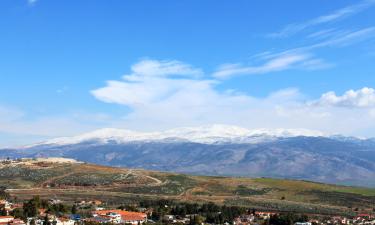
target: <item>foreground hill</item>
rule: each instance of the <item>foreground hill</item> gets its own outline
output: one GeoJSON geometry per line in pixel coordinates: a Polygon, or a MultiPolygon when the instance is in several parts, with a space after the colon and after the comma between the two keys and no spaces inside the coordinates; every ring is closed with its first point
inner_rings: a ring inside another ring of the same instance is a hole
{"type": "Polygon", "coordinates": [[[252,179],[248,178],[241,178],[194,176],[180,174],[131,169],[115,168],[77,162],[73,160],[59,159],[40,159],[36,160],[22,160],[11,162],[7,161],[0,164],[0,182],[2,186],[6,187],[10,194],[20,199],[29,198],[33,195],[40,195],[44,197],[55,197],[72,200],[92,198],[115,202],[135,201],[149,198],[156,199],[161,198],[174,199],[182,201],[206,202],[210,201],[223,204],[247,206],[260,209],[332,214],[351,214],[356,207],[360,210],[372,210],[375,206],[375,189],[331,185],[302,181],[285,180],[261,178],[252,179]]]}
{"type": "Polygon", "coordinates": [[[308,180],[327,183],[375,187],[375,139],[362,139],[334,136],[324,136],[317,132],[302,130],[249,130],[242,128],[228,126],[216,125],[205,127],[176,129],[163,132],[145,133],[114,129],[104,129],[74,137],[53,139],[39,144],[21,148],[0,150],[0,158],[39,157],[66,157],[90,163],[113,166],[185,173],[200,175],[259,177],[266,177],[308,180]]]}

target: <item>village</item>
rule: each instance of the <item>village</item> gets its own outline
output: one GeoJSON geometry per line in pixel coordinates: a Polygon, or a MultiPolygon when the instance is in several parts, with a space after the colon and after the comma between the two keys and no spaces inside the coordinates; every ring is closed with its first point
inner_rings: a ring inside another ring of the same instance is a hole
{"type": "Polygon", "coordinates": [[[97,200],[75,202],[70,208],[62,200],[56,199],[43,200],[38,197],[34,197],[28,201],[20,204],[5,200],[0,200],[0,225],[74,225],[85,224],[89,225],[110,224],[123,224],[134,225],[147,224],[206,225],[214,224],[253,225],[287,224],[302,225],[335,224],[356,224],[360,225],[369,224],[375,224],[375,216],[370,214],[360,214],[351,217],[339,216],[310,216],[287,213],[257,211],[253,209],[242,212],[232,207],[232,219],[228,220],[224,212],[215,211],[219,207],[211,203],[205,206],[207,212],[203,213],[198,212],[191,214],[185,213],[180,206],[168,209],[170,206],[158,203],[160,207],[123,206],[115,208],[111,207],[104,207],[101,201],[97,200]]]}

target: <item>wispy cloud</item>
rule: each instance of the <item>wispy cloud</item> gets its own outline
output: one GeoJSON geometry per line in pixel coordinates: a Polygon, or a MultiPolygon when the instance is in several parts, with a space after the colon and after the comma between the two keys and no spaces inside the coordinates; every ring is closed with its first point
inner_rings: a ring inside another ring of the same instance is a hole
{"type": "Polygon", "coordinates": [[[167,76],[171,75],[184,76],[189,76],[197,77],[203,74],[203,73],[200,69],[194,68],[192,66],[176,60],[169,60],[159,61],[147,59],[143,60],[136,64],[131,67],[133,73],[142,76],[149,76],[150,74],[153,76],[167,76]]]}
{"type": "Polygon", "coordinates": [[[315,44],[310,47],[311,48],[334,47],[343,47],[360,42],[371,39],[375,36],[375,27],[368,27],[366,28],[365,28],[353,31],[343,32],[341,34],[334,37],[328,39],[320,43],[315,44]]]}
{"type": "MultiPolygon", "coordinates": [[[[312,60],[312,56],[307,54],[297,53],[289,53],[287,54],[283,54],[272,58],[261,65],[255,66],[246,66],[239,64],[225,64],[219,67],[217,71],[213,75],[214,77],[219,78],[225,78],[237,75],[244,75],[261,74],[279,71],[295,68],[302,65],[307,62],[312,60]]],[[[309,66],[313,66],[312,64],[309,66]]],[[[319,61],[314,61],[317,62],[319,61]]]]}
{"type": "Polygon", "coordinates": [[[281,38],[290,36],[298,33],[312,27],[320,25],[334,22],[345,18],[359,13],[370,7],[375,6],[375,0],[364,0],[357,4],[345,7],[337,10],[329,14],[318,17],[304,22],[298,23],[290,24],[283,28],[281,31],[273,33],[268,36],[272,37],[276,37],[281,38]]]}
{"type": "Polygon", "coordinates": [[[294,69],[305,70],[313,70],[330,68],[335,64],[331,62],[327,62],[323,59],[315,56],[314,52],[319,49],[340,48],[347,47],[351,45],[373,39],[375,36],[375,27],[369,27],[350,31],[328,31],[331,32],[327,37],[312,44],[294,48],[287,49],[279,52],[273,52],[267,51],[263,53],[254,55],[252,58],[262,62],[257,65],[251,65],[244,63],[228,63],[221,66],[214,72],[213,76],[217,78],[227,78],[232,76],[243,75],[265,74],[268,73],[294,69]]]}

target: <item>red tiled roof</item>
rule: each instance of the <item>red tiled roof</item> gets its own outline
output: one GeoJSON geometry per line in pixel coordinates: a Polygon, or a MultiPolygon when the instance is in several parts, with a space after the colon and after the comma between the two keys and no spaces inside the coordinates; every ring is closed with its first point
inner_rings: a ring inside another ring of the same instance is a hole
{"type": "Polygon", "coordinates": [[[94,213],[102,216],[106,215],[110,213],[116,213],[120,215],[124,221],[138,221],[143,220],[147,218],[147,214],[138,212],[132,212],[121,210],[97,210],[99,211],[94,211],[94,213]]]}
{"type": "Polygon", "coordinates": [[[13,225],[11,224],[15,225],[18,224],[18,225],[22,224],[26,224],[25,223],[23,220],[19,219],[14,219],[12,223],[9,224],[13,225]]]}

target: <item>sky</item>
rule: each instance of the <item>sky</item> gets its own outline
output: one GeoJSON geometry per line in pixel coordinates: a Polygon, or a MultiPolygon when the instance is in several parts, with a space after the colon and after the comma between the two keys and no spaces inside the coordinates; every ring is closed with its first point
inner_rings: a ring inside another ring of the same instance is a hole
{"type": "Polygon", "coordinates": [[[375,0],[331,0],[287,0],[283,1],[271,0],[191,0],[135,1],[111,0],[1,0],[0,5],[0,147],[17,146],[56,137],[76,135],[97,129],[109,127],[143,131],[155,131],[179,127],[224,124],[239,126],[251,129],[264,128],[301,128],[321,131],[327,134],[338,134],[362,137],[375,137],[375,0]]]}

